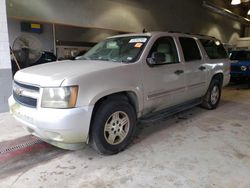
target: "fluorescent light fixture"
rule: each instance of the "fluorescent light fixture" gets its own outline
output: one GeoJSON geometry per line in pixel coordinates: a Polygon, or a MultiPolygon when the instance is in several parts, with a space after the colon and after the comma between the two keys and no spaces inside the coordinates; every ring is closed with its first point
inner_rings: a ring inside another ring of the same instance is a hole
{"type": "Polygon", "coordinates": [[[250,8],[247,14],[248,15],[250,15],[250,8]]]}
{"type": "Polygon", "coordinates": [[[232,0],[231,3],[231,5],[237,5],[241,4],[241,0],[232,0]]]}
{"type": "Polygon", "coordinates": [[[215,41],[215,44],[218,46],[221,44],[220,41],[215,41]]]}

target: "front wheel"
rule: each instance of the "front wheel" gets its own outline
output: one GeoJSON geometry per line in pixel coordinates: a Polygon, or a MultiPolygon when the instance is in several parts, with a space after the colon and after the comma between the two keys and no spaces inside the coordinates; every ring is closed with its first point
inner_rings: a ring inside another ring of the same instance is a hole
{"type": "Polygon", "coordinates": [[[128,101],[121,98],[121,100],[115,99],[108,99],[101,104],[97,110],[94,116],[92,124],[91,135],[91,143],[95,150],[102,154],[106,154],[111,155],[119,152],[126,148],[131,141],[133,136],[136,124],[136,114],[134,109],[128,101]]]}
{"type": "Polygon", "coordinates": [[[204,97],[202,104],[202,108],[203,107],[207,109],[211,109],[210,110],[217,108],[218,105],[220,101],[221,95],[221,84],[217,79],[213,79],[210,84],[209,88],[205,96],[204,97]]]}

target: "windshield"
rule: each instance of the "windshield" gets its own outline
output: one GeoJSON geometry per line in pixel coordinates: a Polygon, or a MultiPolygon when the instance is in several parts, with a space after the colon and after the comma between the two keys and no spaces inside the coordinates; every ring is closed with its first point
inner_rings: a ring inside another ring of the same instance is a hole
{"type": "Polygon", "coordinates": [[[230,55],[230,59],[232,60],[245,61],[250,61],[250,51],[232,51],[230,55]]]}
{"type": "Polygon", "coordinates": [[[77,59],[92,60],[112,61],[115,62],[127,62],[125,63],[131,62],[135,62],[140,56],[144,47],[145,47],[146,43],[147,42],[149,37],[145,36],[131,36],[127,37],[123,37],[113,38],[107,39],[99,43],[91,49],[84,55],[77,59]]]}

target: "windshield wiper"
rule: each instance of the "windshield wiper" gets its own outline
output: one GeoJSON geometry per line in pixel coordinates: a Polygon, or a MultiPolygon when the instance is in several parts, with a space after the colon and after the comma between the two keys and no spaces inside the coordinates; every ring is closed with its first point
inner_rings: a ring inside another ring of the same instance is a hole
{"type": "Polygon", "coordinates": [[[104,58],[90,58],[82,57],[81,60],[86,60],[101,61],[108,61],[112,62],[125,63],[127,64],[131,62],[128,60],[123,60],[125,59],[121,60],[112,59],[104,58]]]}
{"type": "Polygon", "coordinates": [[[89,60],[94,60],[107,61],[111,61],[107,58],[92,58],[89,60]]]}

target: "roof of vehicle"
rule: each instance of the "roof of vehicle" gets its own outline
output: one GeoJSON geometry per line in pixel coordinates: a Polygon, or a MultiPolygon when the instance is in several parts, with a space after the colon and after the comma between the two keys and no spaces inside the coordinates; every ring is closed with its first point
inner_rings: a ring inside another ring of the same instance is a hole
{"type": "Polygon", "coordinates": [[[127,37],[134,36],[143,36],[150,37],[156,35],[162,35],[166,34],[164,35],[177,36],[181,36],[192,37],[208,39],[219,40],[214,37],[200,34],[188,33],[181,32],[175,31],[165,31],[167,32],[161,31],[152,31],[154,32],[140,33],[132,33],[119,35],[108,37],[109,38],[127,37]]]}

